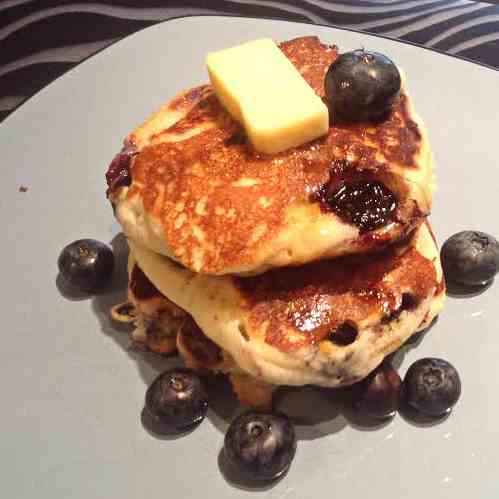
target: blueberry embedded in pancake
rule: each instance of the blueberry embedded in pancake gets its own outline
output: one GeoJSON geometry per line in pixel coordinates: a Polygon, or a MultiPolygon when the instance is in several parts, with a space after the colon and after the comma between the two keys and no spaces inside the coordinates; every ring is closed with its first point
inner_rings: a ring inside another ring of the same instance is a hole
{"type": "MultiPolygon", "coordinates": [[[[407,92],[403,89],[390,114],[381,122],[349,124],[332,123],[328,135],[305,145],[271,156],[257,153],[246,140],[242,129],[221,106],[210,86],[206,85],[184,92],[163,107],[127,137],[127,143],[135,149],[129,159],[130,185],[110,186],[109,198],[116,207],[116,215],[126,234],[147,248],[176,260],[194,271],[209,274],[257,274],[274,267],[297,265],[312,261],[379,249],[406,236],[418,226],[431,209],[432,161],[425,130],[413,109],[407,92]],[[372,203],[372,197],[344,195],[367,187],[381,192],[379,202],[372,203]]],[[[280,47],[320,97],[324,97],[324,76],[330,64],[337,56],[337,49],[323,44],[315,37],[306,37],[282,43],[280,47]]]]}
{"type": "Polygon", "coordinates": [[[329,387],[348,385],[363,378],[413,334],[427,326],[441,309],[445,292],[437,247],[426,222],[410,238],[375,255],[345,257],[340,260],[316,262],[301,266],[273,270],[261,275],[243,278],[232,276],[209,276],[195,273],[173,263],[170,259],[150,251],[130,239],[131,252],[144,272],[162,294],[191,316],[205,336],[215,343],[242,373],[259,383],[274,385],[295,385],[314,384],[329,387]]]}

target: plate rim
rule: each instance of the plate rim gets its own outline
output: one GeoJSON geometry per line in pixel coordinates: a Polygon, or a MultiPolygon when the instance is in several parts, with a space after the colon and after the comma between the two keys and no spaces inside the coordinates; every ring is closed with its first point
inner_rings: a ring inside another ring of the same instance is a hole
{"type": "MultiPolygon", "coordinates": [[[[230,483],[226,483],[225,479],[219,469],[216,460],[216,451],[220,448],[223,437],[223,432],[220,431],[220,428],[215,428],[215,420],[210,418],[210,421],[205,421],[205,425],[207,423],[217,431],[215,432],[209,432],[209,441],[206,437],[206,432],[201,435],[196,435],[193,441],[187,443],[185,448],[190,451],[198,448],[202,448],[202,441],[214,442],[216,438],[217,446],[213,454],[212,459],[208,462],[206,467],[211,469],[210,473],[206,475],[205,479],[210,485],[209,489],[213,490],[219,490],[221,496],[229,495],[235,497],[244,496],[248,493],[244,490],[239,490],[234,484],[230,483]]],[[[348,446],[348,438],[350,434],[349,428],[350,424],[349,424],[346,429],[344,427],[336,436],[333,433],[323,436],[314,442],[313,440],[309,443],[303,439],[298,442],[299,446],[306,447],[301,449],[302,450],[300,458],[301,458],[305,461],[311,460],[313,464],[316,463],[319,456],[319,464],[320,462],[320,455],[322,454],[317,454],[317,450],[314,448],[318,445],[323,448],[326,448],[327,452],[332,452],[334,458],[336,443],[338,437],[340,443],[345,439],[348,446]],[[318,443],[321,439],[323,443],[318,443]]],[[[121,370],[130,370],[132,376],[137,378],[140,386],[142,384],[140,380],[143,380],[139,371],[136,367],[135,360],[128,366],[128,357],[124,354],[124,350],[117,344],[115,344],[113,337],[106,337],[106,333],[103,331],[101,335],[101,329],[99,321],[96,314],[95,325],[95,331],[99,338],[102,336],[102,342],[108,343],[109,341],[110,348],[113,353],[116,351],[118,356],[120,357],[118,365],[121,370]]],[[[281,490],[282,484],[276,483],[277,487],[273,489],[271,488],[262,493],[267,494],[270,496],[275,494],[278,495],[282,494],[287,496],[287,488],[290,487],[294,489],[290,495],[294,496],[295,494],[299,496],[300,489],[303,493],[306,490],[299,486],[300,484],[300,478],[307,478],[306,473],[305,476],[299,468],[294,472],[294,476],[287,478],[287,483],[284,484],[284,488],[281,490]]],[[[390,423],[394,432],[395,432],[396,437],[398,433],[398,442],[396,442],[396,446],[401,445],[399,442],[403,442],[403,439],[400,439],[401,435],[409,435],[408,440],[409,444],[413,438],[417,441],[420,437],[419,438],[419,434],[423,435],[427,430],[419,428],[416,430],[412,424],[407,424],[407,422],[403,421],[402,417],[398,414],[396,424],[390,423]],[[414,432],[419,432],[412,434],[414,432]]],[[[219,25],[218,20],[212,22],[208,21],[205,25],[202,19],[198,20],[200,21],[194,20],[192,25],[188,21],[184,24],[181,18],[179,22],[179,27],[175,27],[175,24],[171,29],[170,25],[162,26],[158,26],[158,32],[154,33],[153,31],[151,39],[162,33],[169,33],[167,30],[169,29],[179,30],[183,27],[188,25],[191,29],[195,26],[202,25],[206,26],[207,30],[215,28],[217,26],[223,26],[223,23],[219,25]]],[[[145,457],[149,460],[146,455],[149,453],[149,445],[153,449],[158,445],[162,444],[160,442],[155,442],[149,443],[149,435],[144,431],[140,425],[137,413],[135,416],[135,420],[133,420],[137,426],[131,426],[129,431],[130,431],[131,438],[138,438],[134,436],[135,432],[143,437],[147,442],[146,446],[144,446],[141,451],[141,446],[137,445],[136,449],[137,448],[141,454],[146,451],[145,457]]],[[[39,101],[34,100],[33,108],[27,108],[23,111],[27,114],[25,116],[21,114],[16,122],[10,122],[11,126],[14,125],[20,125],[25,122],[27,115],[32,113],[35,108],[37,109],[43,105],[45,108],[46,95],[39,96],[41,100],[39,101]]],[[[451,343],[450,348],[447,346],[444,347],[447,352],[454,351],[452,343],[458,344],[458,335],[454,334],[448,334],[453,332],[449,330],[445,336],[441,334],[445,329],[441,330],[442,325],[441,323],[437,331],[434,330],[431,334],[435,335],[440,333],[440,336],[445,337],[445,341],[451,343]]],[[[57,479],[55,475],[46,475],[50,478],[46,483],[41,491],[41,495],[48,494],[52,493],[57,492],[56,481],[57,479]]],[[[123,51],[123,47],[116,47],[116,53],[111,53],[107,55],[102,55],[102,62],[113,59],[119,53],[125,52],[123,51]]],[[[80,490],[83,490],[83,492],[78,492],[84,494],[85,490],[84,485],[84,474],[78,473],[76,476],[76,485],[80,484],[80,490]]],[[[55,83],[58,79],[68,75],[72,69],[76,69],[80,64],[76,64],[75,66],[67,71],[47,85],[43,87],[40,91],[50,87],[50,85],[55,83]]],[[[37,445],[32,442],[29,447],[25,444],[24,448],[31,451],[31,455],[35,456],[39,453],[37,445]]],[[[468,422],[468,408],[462,407],[462,406],[457,408],[463,418],[463,422],[468,422]]],[[[307,479],[308,482],[312,484],[312,487],[308,490],[318,490],[320,493],[320,489],[315,487],[320,487],[320,480],[315,481],[313,477],[307,479]]],[[[65,94],[67,91],[68,87],[72,87],[72,81],[63,83],[61,87],[56,87],[58,92],[60,91],[65,94]]],[[[70,78],[80,81],[81,75],[83,73],[88,73],[90,77],[90,72],[85,67],[81,69],[81,73],[75,74],[70,75],[70,78]]],[[[441,493],[445,493],[445,487],[438,482],[433,490],[436,496],[441,493]]],[[[146,38],[150,35],[146,33],[142,34],[142,38],[138,38],[135,42],[131,41],[131,45],[136,46],[138,42],[139,44],[143,44],[144,40],[144,36],[146,38]]],[[[140,402],[145,392],[146,383],[144,381],[144,388],[139,393],[137,400],[137,407],[141,407],[140,402]]],[[[231,20],[227,21],[223,20],[228,25],[235,29],[235,27],[239,24],[237,20],[233,21],[231,20]]],[[[350,460],[352,457],[358,457],[354,449],[353,453],[350,449],[347,454],[343,454],[350,460]]],[[[277,30],[284,29],[290,25],[278,24],[277,25],[271,24],[271,26],[275,26],[277,30]]],[[[314,27],[313,23],[296,23],[303,25],[303,31],[308,30],[307,25],[312,25],[311,31],[314,27]]],[[[172,490],[177,490],[177,496],[179,490],[182,491],[182,486],[176,482],[172,490]]],[[[54,456],[53,460],[56,462],[59,462],[64,458],[58,455],[58,451],[54,456]]],[[[410,364],[404,354],[405,360],[403,365],[404,372],[410,364]]],[[[168,450],[174,450],[172,449],[163,449],[167,451],[166,453],[161,453],[166,460],[170,459],[168,450]]],[[[348,37],[348,30],[343,31],[338,31],[338,35],[348,37]]],[[[247,26],[254,26],[257,28],[263,24],[259,23],[254,23],[250,22],[247,26]]],[[[53,289],[53,295],[51,301],[58,297],[57,290],[53,289]]],[[[438,194],[440,201],[444,201],[445,197],[442,192],[438,194]]],[[[376,433],[371,435],[378,435],[383,436],[383,429],[376,431],[376,433]]],[[[110,495],[114,497],[116,491],[111,489],[115,488],[110,486],[109,487],[111,493],[110,495]]],[[[66,308],[67,304],[71,307],[71,303],[64,301],[60,304],[66,308]]],[[[359,435],[357,436],[353,435],[355,440],[365,438],[365,436],[359,435]]],[[[458,473],[454,474],[449,474],[449,476],[453,477],[456,483],[457,481],[457,474],[458,473]]],[[[446,316],[452,316],[450,308],[446,310],[446,316]]],[[[33,491],[27,490],[26,495],[36,494],[34,490],[33,491]]],[[[103,378],[105,379],[110,368],[106,368],[106,372],[104,372],[103,378]]],[[[432,336],[431,338],[427,338],[423,339],[423,345],[430,339],[435,338],[432,336]]],[[[359,440],[360,443],[356,444],[361,448],[363,444],[367,449],[368,447],[359,440]]],[[[422,60],[426,59],[425,58],[424,52],[418,57],[422,60]]],[[[118,456],[121,454],[121,450],[118,446],[116,449],[118,456]]],[[[95,313],[93,310],[89,312],[91,318],[94,319],[93,314],[95,313]]],[[[124,454],[123,453],[125,462],[131,459],[124,454]]],[[[464,463],[469,462],[469,457],[465,460],[463,455],[462,459],[464,463]]],[[[94,474],[96,469],[95,464],[89,468],[92,472],[92,467],[93,467],[94,474]]],[[[300,29],[298,25],[290,28],[293,30],[300,29]]],[[[320,428],[321,424],[319,422],[318,426],[319,428],[318,433],[321,437],[321,432],[320,428]]],[[[7,486],[8,490],[12,486],[9,479],[7,486]]],[[[320,467],[327,472],[327,465],[325,468],[322,463],[320,467]]],[[[330,31],[323,30],[325,34],[329,33],[330,35],[334,34],[330,31]]],[[[448,357],[451,362],[454,362],[453,358],[447,353],[448,357]]],[[[488,495],[487,492],[485,485],[483,491],[484,495],[488,495]]],[[[115,235],[113,230],[113,234],[109,238],[103,240],[109,242],[110,238],[115,235]]],[[[354,460],[352,460],[353,471],[356,465],[354,460]]],[[[329,469],[336,474],[336,469],[333,467],[329,469]]],[[[93,346],[89,351],[90,355],[93,355],[93,346]]],[[[118,463],[119,467],[117,473],[121,473],[120,469],[122,465],[118,463]]],[[[204,16],[180,16],[183,17],[206,17],[204,16]]],[[[84,310],[88,304],[85,300],[83,307],[84,310]]],[[[79,310],[82,305],[81,301],[80,304],[75,308],[79,310]]],[[[482,452],[482,455],[486,455],[487,453],[485,448],[482,452]]],[[[223,16],[226,17],[231,17],[238,18],[242,16],[223,16]]],[[[438,213],[444,214],[446,211],[444,205],[444,210],[438,213]]],[[[372,42],[376,43],[377,38],[372,38],[372,42]]],[[[98,54],[96,53],[86,58],[85,60],[98,54]]],[[[488,79],[485,73],[482,77],[486,80],[488,79]]],[[[121,442],[119,446],[123,446],[127,442],[121,442]]],[[[358,492],[354,492],[351,496],[357,496],[358,492]]],[[[258,495],[261,491],[256,490],[254,493],[258,495]]],[[[110,472],[108,476],[111,477],[115,474],[110,472]]],[[[381,487],[381,491],[386,490],[385,486],[381,487]]],[[[118,41],[124,41],[128,36],[127,36],[118,41]]],[[[402,51],[405,48],[402,46],[398,49],[402,51]]],[[[49,408],[49,414],[52,412],[53,408],[49,408]]],[[[129,36],[134,36],[136,34],[132,32],[129,36]]],[[[360,450],[358,456],[363,457],[360,450]]],[[[450,492],[453,488],[449,488],[446,492],[450,492]]],[[[374,442],[381,440],[376,437],[374,442]]],[[[438,440],[433,439],[434,442],[434,443],[438,443],[438,440]]],[[[97,60],[96,62],[100,65],[101,61],[97,60]]],[[[133,407],[131,407],[132,417],[133,415],[133,407]]],[[[16,143],[19,139],[16,134],[16,143]]],[[[53,234],[62,234],[58,231],[53,234]]],[[[436,434],[441,434],[439,429],[436,434]]],[[[115,381],[119,379],[119,377],[115,377],[115,381]]],[[[206,428],[203,428],[202,431],[205,432],[206,428]]],[[[68,473],[70,477],[71,468],[68,473]]],[[[138,30],[136,33],[138,33],[143,30],[138,30]]],[[[36,96],[41,92],[36,92],[36,96]]],[[[445,445],[445,441],[440,443],[445,445]]],[[[111,479],[113,478],[108,478],[106,482],[111,479]]],[[[410,52],[411,48],[406,50],[410,52]]],[[[141,360],[141,363],[144,363],[144,360],[141,360]]],[[[457,438],[455,436],[454,441],[455,442],[457,438]]],[[[7,124],[7,129],[5,130],[7,133],[8,126],[7,124]]],[[[492,77],[493,81],[495,81],[494,77],[492,77]]],[[[98,188],[102,191],[102,187],[98,188]]],[[[108,218],[108,220],[112,220],[112,218],[108,218]]],[[[64,237],[62,237],[62,241],[64,241],[64,237]]],[[[414,352],[418,352],[417,348],[414,352]]],[[[96,376],[100,376],[98,372],[96,376]]],[[[470,377],[470,381],[474,380],[470,377]]],[[[162,441],[163,444],[168,443],[162,441]]],[[[373,446],[374,450],[377,446],[373,446]]],[[[442,454],[443,458],[446,454],[442,454]]],[[[454,486],[458,485],[454,482],[454,486]]],[[[133,494],[133,490],[129,493],[133,494]]],[[[210,492],[206,495],[210,496],[210,492]]],[[[447,306],[451,305],[448,302],[447,306]]],[[[109,353],[105,352],[106,356],[109,353]]],[[[81,430],[77,433],[82,433],[81,430]]],[[[433,440],[429,439],[430,443],[433,440]]],[[[130,464],[126,463],[127,467],[130,464]]],[[[463,67],[466,69],[467,65],[463,67]]],[[[90,301],[94,300],[92,297],[90,301]]],[[[455,303],[456,301],[454,298],[453,300],[455,303]]],[[[395,45],[394,48],[398,48],[395,45]]],[[[93,69],[91,73],[94,73],[93,69]]],[[[111,215],[110,211],[108,215],[111,215]]],[[[51,274],[53,278],[55,276],[51,274]]],[[[74,303],[73,301],[73,305],[77,305],[74,303]]],[[[80,328],[79,324],[77,328],[80,328]]],[[[456,333],[461,331],[455,331],[456,333]]],[[[114,333],[116,334],[120,334],[122,333],[114,333]]],[[[182,452],[181,448],[180,450],[181,454],[182,452]]],[[[295,465],[298,463],[295,461],[295,465]]],[[[339,474],[338,477],[342,477],[339,474]]],[[[462,485],[466,485],[466,481],[465,483],[462,485]]],[[[210,16],[213,17],[218,17],[216,16],[210,16]]],[[[456,410],[455,417],[457,414],[456,410]]],[[[461,403],[464,401],[462,399],[461,403]]],[[[362,460],[360,462],[362,465],[362,460]]],[[[440,234],[443,236],[443,233],[440,234]]],[[[104,382],[107,384],[107,381],[104,382]]],[[[327,457],[327,454],[324,455],[327,457]]],[[[338,455],[341,457],[341,454],[338,455]]],[[[101,186],[104,184],[100,184],[101,186]]],[[[139,389],[141,388],[139,385],[139,389]]],[[[312,466],[316,466],[315,464],[312,466]]],[[[381,480],[381,484],[383,483],[381,480]]],[[[125,53],[126,55],[126,48],[125,53]]],[[[97,51],[100,52],[101,50],[97,51]]],[[[431,345],[432,343],[428,344],[431,345]]],[[[444,62],[446,61],[442,60],[444,62]]],[[[333,463],[335,462],[331,461],[333,463]]],[[[199,469],[198,472],[199,475],[199,469]]]]}
{"type": "Polygon", "coordinates": [[[379,38],[402,44],[408,45],[476,65],[489,70],[499,73],[499,68],[455,54],[451,54],[439,49],[432,47],[428,47],[411,41],[395,38],[382,34],[369,32],[358,29],[331,24],[318,23],[310,21],[297,21],[278,16],[253,16],[219,13],[221,14],[198,13],[200,14],[186,14],[172,17],[139,29],[129,34],[117,39],[93,53],[85,57],[63,73],[28,97],[13,108],[3,121],[0,122],[0,127],[3,127],[16,112],[22,107],[40,94],[45,89],[77,68],[88,60],[124,40],[134,36],[145,30],[152,28],[156,26],[183,19],[196,18],[222,18],[245,19],[271,21],[276,21],[289,23],[331,28],[379,38]]]}

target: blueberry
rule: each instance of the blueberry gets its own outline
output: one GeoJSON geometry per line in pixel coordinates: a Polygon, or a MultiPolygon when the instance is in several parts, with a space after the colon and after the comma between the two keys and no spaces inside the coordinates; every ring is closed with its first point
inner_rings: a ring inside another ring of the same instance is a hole
{"type": "Polygon", "coordinates": [[[296,438],[294,428],[289,419],[284,414],[266,414],[254,412],[249,412],[239,416],[231,424],[224,439],[224,453],[229,464],[246,479],[258,481],[275,479],[287,471],[294,457],[296,449],[296,438]]]}
{"type": "Polygon", "coordinates": [[[201,380],[195,372],[186,368],[174,368],[159,375],[148,388],[145,399],[145,409],[154,422],[156,430],[164,434],[186,431],[201,423],[205,416],[208,408],[208,398],[207,393],[201,380]]]}
{"type": "Polygon", "coordinates": [[[411,365],[406,374],[403,383],[403,396],[405,401],[412,407],[425,415],[438,417],[448,413],[456,403],[460,396],[461,392],[461,382],[458,374],[456,370],[451,364],[444,360],[436,358],[424,358],[417,361],[411,365]]]}
{"type": "Polygon", "coordinates": [[[90,292],[102,286],[109,278],[112,273],[114,266],[114,257],[112,249],[104,243],[91,239],[82,239],[73,242],[66,246],[59,255],[58,262],[58,266],[60,273],[64,280],[72,286],[82,291],[90,292]]]}
{"type": "Polygon", "coordinates": [[[132,181],[130,170],[131,158],[137,154],[138,152],[135,146],[131,143],[127,143],[118,154],[116,154],[109,166],[106,175],[106,179],[108,186],[107,195],[109,195],[113,190],[123,186],[130,186],[132,181]]]}
{"type": "Polygon", "coordinates": [[[396,370],[388,362],[384,362],[366,378],[357,385],[356,390],[356,398],[355,407],[364,414],[375,419],[385,419],[393,416],[398,408],[401,384],[401,380],[396,370]]]}
{"type": "Polygon", "coordinates": [[[475,286],[485,284],[493,279],[499,270],[499,242],[493,237],[485,233],[477,231],[462,231],[450,237],[443,245],[441,251],[441,258],[446,280],[469,286],[475,286]]]}
{"type": "Polygon", "coordinates": [[[357,226],[363,232],[374,230],[385,225],[390,218],[396,208],[396,199],[392,192],[382,183],[374,181],[362,181],[344,185],[335,192],[329,195],[326,200],[330,209],[342,219],[357,226]]]}
{"type": "Polygon", "coordinates": [[[389,58],[382,54],[363,50],[356,50],[341,55],[333,62],[326,73],[325,82],[325,90],[327,101],[333,113],[338,113],[345,121],[357,121],[374,120],[383,116],[391,107],[398,97],[401,86],[401,80],[399,72],[396,66],[389,58]]]}

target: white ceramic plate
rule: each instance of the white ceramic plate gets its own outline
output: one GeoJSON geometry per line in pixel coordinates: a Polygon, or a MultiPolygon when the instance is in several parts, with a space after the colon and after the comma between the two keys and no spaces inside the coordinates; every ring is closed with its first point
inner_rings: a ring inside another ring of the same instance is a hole
{"type": "Polygon", "coordinates": [[[143,429],[140,418],[146,386],[170,361],[133,350],[126,334],[110,323],[107,310],[123,296],[125,284],[123,249],[105,192],[104,174],[124,135],[164,101],[182,89],[207,80],[203,57],[207,52],[265,35],[281,40],[314,33],[344,51],[362,46],[388,54],[405,70],[416,107],[426,121],[435,153],[439,186],[432,219],[440,242],[458,230],[476,228],[499,236],[496,202],[499,197],[499,162],[497,154],[499,72],[403,43],[338,29],[278,21],[214,17],[190,17],[159,24],[127,38],[84,62],[29,100],[0,126],[1,176],[0,188],[2,343],[0,350],[0,381],[2,434],[0,447],[1,495],[6,498],[202,498],[249,497],[253,494],[276,498],[341,497],[355,498],[495,498],[499,489],[497,477],[499,354],[497,315],[499,283],[478,296],[464,299],[449,298],[439,321],[417,346],[407,347],[397,357],[402,375],[413,360],[429,355],[445,357],[457,367],[463,380],[463,395],[451,416],[439,425],[418,426],[399,416],[382,427],[365,427],[350,420],[327,393],[310,389],[288,394],[282,403],[291,414],[300,414],[298,452],[288,475],[272,487],[251,490],[229,483],[219,470],[217,456],[236,404],[220,394],[202,427],[180,439],[157,439],[143,429]],[[84,236],[116,243],[121,266],[107,292],[92,298],[62,296],[56,284],[58,254],[65,244],[84,236]],[[19,192],[19,185],[27,185],[28,192],[19,192]]]}

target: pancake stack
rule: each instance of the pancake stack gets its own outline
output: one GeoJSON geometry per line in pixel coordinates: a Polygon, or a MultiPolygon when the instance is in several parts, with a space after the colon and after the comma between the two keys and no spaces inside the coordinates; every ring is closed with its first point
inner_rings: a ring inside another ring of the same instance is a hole
{"type": "MultiPolygon", "coordinates": [[[[177,349],[189,367],[228,374],[239,399],[254,406],[268,406],[276,386],[313,384],[332,388],[349,385],[364,378],[413,334],[427,327],[442,307],[445,289],[437,246],[427,219],[431,208],[433,185],[432,158],[425,129],[415,112],[405,87],[389,115],[377,123],[347,124],[332,122],[327,136],[272,156],[254,151],[243,130],[223,108],[209,84],[183,92],[161,108],[126,138],[124,148],[113,160],[107,174],[109,200],[130,244],[128,302],[112,309],[115,319],[135,322],[133,338],[159,353],[169,353],[177,349]]],[[[316,37],[305,37],[282,43],[280,48],[320,97],[324,97],[324,75],[338,54],[336,47],[324,45],[316,37]]]]}

